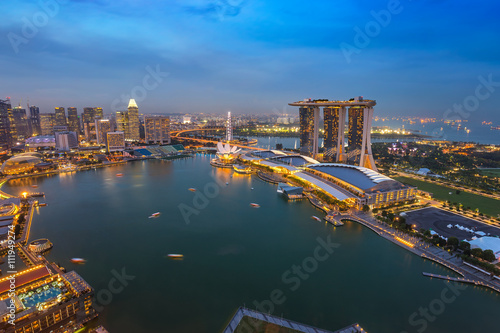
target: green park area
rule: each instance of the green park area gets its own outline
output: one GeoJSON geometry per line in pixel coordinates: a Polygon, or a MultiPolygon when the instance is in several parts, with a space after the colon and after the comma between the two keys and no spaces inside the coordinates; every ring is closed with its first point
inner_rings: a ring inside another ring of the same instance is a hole
{"type": "Polygon", "coordinates": [[[439,200],[446,201],[448,200],[452,203],[460,203],[465,207],[469,207],[473,210],[477,209],[484,214],[496,217],[500,212],[500,200],[498,200],[467,192],[462,191],[458,194],[456,194],[456,190],[448,187],[432,183],[405,177],[395,177],[394,179],[407,184],[418,187],[421,190],[432,193],[434,198],[439,200]]]}
{"type": "Polygon", "coordinates": [[[498,168],[493,168],[489,169],[480,169],[481,174],[485,176],[492,177],[500,177],[500,169],[498,168]]]}

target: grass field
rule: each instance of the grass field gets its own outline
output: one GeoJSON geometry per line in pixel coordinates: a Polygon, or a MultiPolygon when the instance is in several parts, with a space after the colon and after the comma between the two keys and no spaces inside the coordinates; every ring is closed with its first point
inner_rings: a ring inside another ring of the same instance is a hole
{"type": "Polygon", "coordinates": [[[481,174],[490,177],[500,177],[500,169],[481,169],[481,174]]]}
{"type": "Polygon", "coordinates": [[[449,200],[453,203],[461,203],[466,207],[470,207],[474,209],[478,208],[481,213],[496,217],[500,212],[500,200],[490,198],[462,191],[457,195],[454,189],[448,187],[414,179],[405,177],[395,177],[396,180],[411,185],[416,186],[421,190],[433,193],[433,197],[439,200],[449,200]]]}

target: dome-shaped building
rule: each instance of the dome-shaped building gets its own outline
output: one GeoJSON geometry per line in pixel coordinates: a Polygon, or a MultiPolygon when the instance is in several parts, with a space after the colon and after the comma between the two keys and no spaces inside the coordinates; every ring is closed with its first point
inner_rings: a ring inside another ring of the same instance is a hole
{"type": "Polygon", "coordinates": [[[23,153],[14,156],[4,162],[0,169],[1,173],[11,175],[16,174],[20,174],[26,172],[32,171],[35,165],[42,162],[42,155],[38,153],[23,153]]]}

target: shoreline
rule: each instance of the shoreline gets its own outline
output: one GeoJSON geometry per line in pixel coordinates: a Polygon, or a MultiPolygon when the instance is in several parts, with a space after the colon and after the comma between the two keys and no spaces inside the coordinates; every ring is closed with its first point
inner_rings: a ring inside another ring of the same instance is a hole
{"type": "MultiPolygon", "coordinates": [[[[447,252],[431,244],[425,244],[423,241],[384,225],[376,220],[372,223],[361,217],[356,215],[346,214],[348,215],[338,215],[337,219],[341,221],[348,221],[358,223],[376,233],[381,237],[402,248],[418,256],[423,259],[427,259],[436,263],[448,269],[461,276],[463,280],[458,282],[473,284],[495,291],[500,294],[500,284],[495,281],[488,275],[479,271],[477,267],[470,265],[466,265],[465,261],[457,262],[449,261],[454,257],[447,252]],[[444,255],[448,255],[452,258],[443,258],[444,255]]],[[[330,210],[324,206],[319,205],[320,200],[311,193],[306,196],[311,204],[317,208],[328,214],[330,210]]],[[[449,277],[449,282],[457,278],[449,277]]],[[[265,181],[267,177],[259,177],[259,178],[265,181]]],[[[262,173],[267,175],[269,173],[261,171],[262,173]]]]}

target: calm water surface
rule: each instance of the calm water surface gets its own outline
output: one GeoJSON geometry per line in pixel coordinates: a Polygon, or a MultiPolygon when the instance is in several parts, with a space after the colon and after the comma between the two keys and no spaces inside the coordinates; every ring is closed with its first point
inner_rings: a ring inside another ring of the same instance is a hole
{"type": "MultiPolygon", "coordinates": [[[[35,184],[46,194],[47,207],[40,207],[33,221],[31,240],[47,236],[55,245],[47,257],[70,270],[75,270],[96,289],[99,304],[108,304],[101,310],[100,323],[113,332],[220,332],[239,305],[254,307],[269,303],[271,291],[278,289],[284,293],[272,312],[276,315],[333,331],[358,321],[368,332],[415,332],[423,327],[422,321],[412,326],[409,320],[410,314],[436,304],[448,284],[421,276],[422,271],[451,275],[446,269],[424,260],[385,240],[360,225],[349,223],[339,229],[311,219],[312,215],[325,216],[306,202],[286,202],[276,192],[276,186],[261,181],[253,176],[244,176],[209,166],[210,155],[198,155],[194,158],[172,161],[142,161],[120,166],[49,177],[11,181],[2,188],[9,193],[17,194],[35,184]],[[328,239],[339,245],[326,260],[312,265],[311,259],[320,239],[327,243],[328,239]],[[115,271],[136,277],[109,299],[109,284],[115,271]],[[164,258],[168,253],[182,253],[186,258],[182,261],[174,261],[164,258]],[[303,272],[301,277],[292,271],[294,265],[300,267],[305,262],[310,273],[303,272]],[[82,257],[88,260],[86,265],[80,266],[69,263],[71,257],[82,257]],[[205,188],[210,191],[210,199],[194,201],[205,188]],[[189,221],[182,216],[180,206],[191,210],[189,221]],[[148,219],[149,215],[158,211],[162,213],[158,219],[148,219]],[[250,202],[261,204],[259,209],[250,208],[250,202]],[[187,191],[190,187],[198,188],[197,192],[187,191]],[[115,177],[116,173],[123,173],[124,177],[115,177]]],[[[469,286],[453,301],[438,311],[424,332],[498,332],[497,316],[500,311],[500,297],[490,291],[469,286]]]]}

